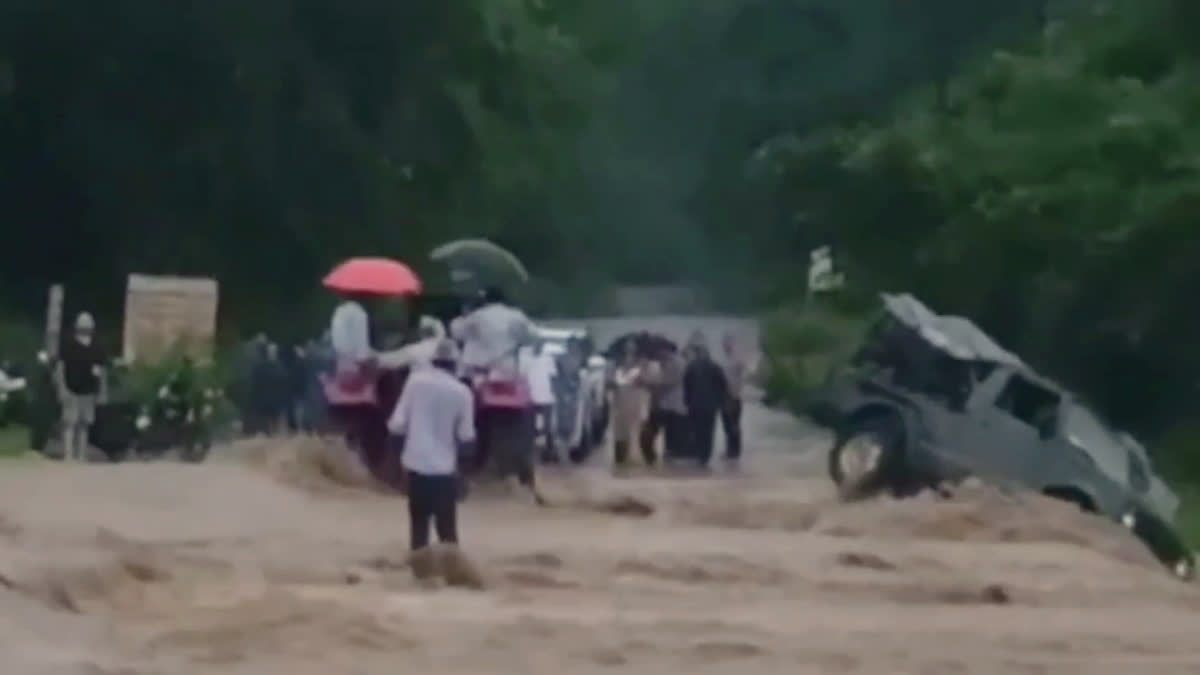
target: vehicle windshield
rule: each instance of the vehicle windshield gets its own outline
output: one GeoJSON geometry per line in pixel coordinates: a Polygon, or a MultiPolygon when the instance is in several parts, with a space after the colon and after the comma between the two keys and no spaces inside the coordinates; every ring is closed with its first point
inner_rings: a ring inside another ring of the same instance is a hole
{"type": "Polygon", "coordinates": [[[973,384],[988,372],[987,364],[959,360],[934,346],[911,328],[886,313],[870,330],[850,363],[855,366],[865,366],[887,373],[893,384],[910,391],[923,394],[941,402],[953,410],[962,410],[970,394],[973,384]],[[977,366],[985,366],[981,372],[977,366]]]}

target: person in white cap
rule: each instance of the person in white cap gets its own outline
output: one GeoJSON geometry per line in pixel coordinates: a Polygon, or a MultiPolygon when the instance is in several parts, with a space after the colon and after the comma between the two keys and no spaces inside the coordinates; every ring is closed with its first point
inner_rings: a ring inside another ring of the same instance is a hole
{"type": "Polygon", "coordinates": [[[414,369],[408,379],[394,411],[388,421],[388,431],[398,439],[406,481],[410,521],[410,546],[414,553],[424,551],[430,546],[430,520],[441,544],[456,545],[458,541],[457,504],[462,486],[459,471],[461,458],[472,454],[476,438],[473,395],[469,387],[457,378],[458,350],[453,340],[443,339],[436,345],[431,362],[433,367],[414,369]]]}
{"type": "Polygon", "coordinates": [[[97,399],[102,389],[104,370],[104,356],[94,341],[95,325],[93,317],[88,312],[81,312],[76,318],[73,335],[64,342],[56,370],[56,381],[62,412],[62,431],[65,460],[86,460],[88,447],[88,431],[94,421],[97,399]]]}
{"type": "Polygon", "coordinates": [[[379,353],[378,360],[382,368],[420,368],[430,365],[438,347],[446,338],[446,329],[439,319],[429,316],[421,316],[418,327],[419,335],[419,340],[413,343],[392,351],[379,353]]]}

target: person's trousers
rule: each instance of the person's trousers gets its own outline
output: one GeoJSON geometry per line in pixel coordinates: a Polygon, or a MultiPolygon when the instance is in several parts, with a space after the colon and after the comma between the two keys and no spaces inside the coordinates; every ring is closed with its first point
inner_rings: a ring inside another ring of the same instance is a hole
{"type": "Polygon", "coordinates": [[[710,463],[713,453],[715,429],[718,413],[717,409],[694,409],[689,411],[687,418],[688,433],[694,457],[701,466],[706,466],[710,463]]]}
{"type": "Polygon", "coordinates": [[[387,476],[383,474],[384,462],[387,458],[388,436],[385,417],[379,406],[367,404],[330,406],[330,412],[345,437],[347,444],[359,454],[365,466],[377,477],[389,482],[387,476]]]}
{"type": "Polygon", "coordinates": [[[62,426],[63,460],[78,460],[85,461],[88,457],[89,439],[89,426],[81,423],[62,426]]]}
{"type": "Polygon", "coordinates": [[[296,400],[292,399],[287,401],[283,411],[284,424],[290,433],[299,433],[301,430],[299,410],[299,406],[296,400]]]}
{"type": "Polygon", "coordinates": [[[535,409],[537,434],[544,444],[543,453],[544,458],[551,460],[558,459],[554,429],[554,404],[536,405],[535,409]]]}
{"type": "Polygon", "coordinates": [[[490,465],[501,478],[515,476],[521,484],[531,487],[535,486],[534,461],[534,415],[532,410],[515,410],[488,408],[478,408],[476,414],[478,438],[476,442],[478,457],[477,470],[483,470],[490,465]]]}
{"type": "Polygon", "coordinates": [[[88,455],[88,434],[90,426],[94,423],[97,400],[96,395],[83,395],[65,392],[62,397],[62,428],[63,460],[86,460],[88,455]]]}
{"type": "Polygon", "coordinates": [[[432,522],[439,541],[446,544],[454,544],[458,543],[457,520],[458,478],[454,475],[427,475],[409,471],[407,475],[408,505],[410,521],[410,548],[415,551],[427,547],[430,543],[430,526],[432,522]]]}
{"type": "MultiPolygon", "coordinates": [[[[624,466],[629,462],[630,446],[630,441],[626,440],[619,440],[614,442],[614,464],[617,466],[624,466]]],[[[647,466],[652,466],[656,463],[657,455],[651,442],[648,450],[646,444],[641,444],[641,449],[644,461],[647,466]]]]}
{"type": "Polygon", "coordinates": [[[666,459],[677,459],[686,457],[689,453],[686,418],[682,414],[661,409],[656,409],[651,411],[650,415],[642,427],[639,440],[644,459],[648,465],[653,465],[657,458],[655,445],[660,432],[664,437],[664,447],[666,459]]]}
{"type": "Polygon", "coordinates": [[[740,459],[742,447],[741,421],[742,413],[742,399],[731,398],[722,409],[720,413],[721,424],[723,429],[726,442],[726,458],[732,460],[740,459]]]}

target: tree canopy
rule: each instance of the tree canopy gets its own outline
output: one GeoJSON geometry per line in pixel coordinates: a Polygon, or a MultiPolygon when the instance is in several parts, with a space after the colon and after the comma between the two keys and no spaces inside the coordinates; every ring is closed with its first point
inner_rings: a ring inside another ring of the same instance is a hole
{"type": "Polygon", "coordinates": [[[102,313],[119,313],[122,281],[129,272],[204,274],[219,278],[226,317],[245,330],[297,322],[324,271],[341,257],[368,252],[420,261],[434,244],[457,235],[488,236],[517,251],[537,276],[559,283],[702,281],[734,298],[763,300],[801,294],[807,250],[816,244],[834,243],[859,287],[912,289],[941,310],[971,315],[1013,348],[1116,411],[1151,427],[1194,406],[1200,359],[1190,347],[1200,335],[1186,304],[1200,289],[1200,241],[1192,220],[1200,193],[1195,3],[1178,0],[1005,0],[902,2],[895,0],[610,0],[414,0],[407,2],[280,0],[167,3],[144,0],[0,0],[0,213],[9,234],[0,307],[30,318],[40,311],[47,284],[58,281],[102,313]]]}
{"type": "Polygon", "coordinates": [[[943,311],[973,316],[1005,343],[1093,398],[1106,412],[1147,431],[1194,412],[1200,380],[1200,325],[1188,307],[1200,289],[1200,228],[1195,219],[1200,200],[1200,102],[1192,23],[1183,18],[1193,5],[1169,0],[1093,3],[1048,22],[1022,45],[988,53],[947,81],[944,93],[920,90],[886,123],[861,125],[774,146],[768,162],[787,174],[772,184],[821,231],[848,250],[857,277],[865,286],[913,290],[943,311]]]}
{"type": "Polygon", "coordinates": [[[127,272],[202,273],[220,278],[227,311],[247,324],[262,321],[255,309],[307,297],[322,271],[343,255],[368,252],[419,260],[432,244],[457,234],[488,235],[517,250],[540,275],[568,285],[577,278],[630,280],[710,279],[721,268],[723,284],[743,278],[771,237],[749,236],[734,226],[740,167],[749,148],[776,133],[856,116],[930,76],[994,31],[999,1],[971,14],[948,2],[936,26],[905,2],[865,0],[853,3],[741,0],[588,3],[580,0],[417,0],[402,3],[308,0],[185,3],[0,0],[0,212],[19,256],[11,256],[0,298],[12,311],[37,312],[49,282],[64,281],[90,304],[115,312],[127,272]],[[955,33],[937,49],[918,48],[939,30],[955,33]]]}

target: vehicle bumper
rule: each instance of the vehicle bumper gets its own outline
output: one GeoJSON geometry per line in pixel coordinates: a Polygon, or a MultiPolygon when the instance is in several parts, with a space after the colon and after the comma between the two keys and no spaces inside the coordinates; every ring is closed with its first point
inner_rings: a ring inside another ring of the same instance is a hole
{"type": "Polygon", "coordinates": [[[1176,528],[1159,516],[1140,506],[1133,506],[1115,519],[1130,530],[1173,575],[1183,580],[1190,580],[1195,574],[1195,555],[1191,548],[1176,528]]]}

